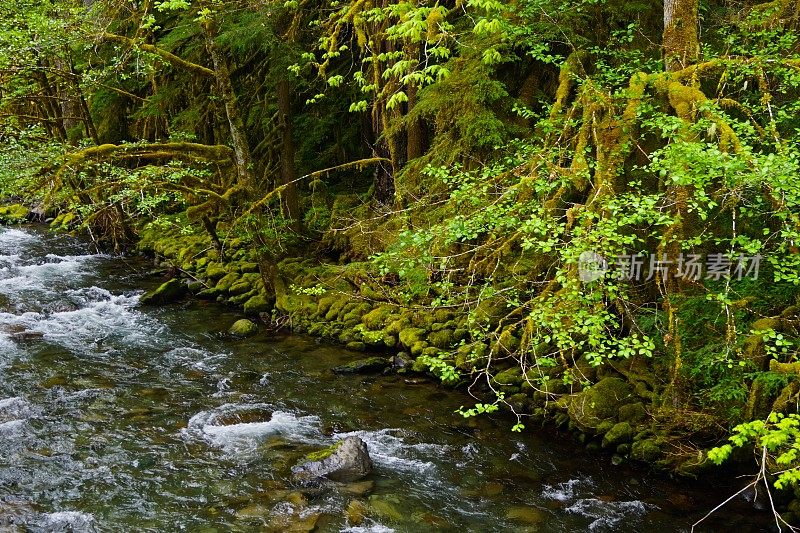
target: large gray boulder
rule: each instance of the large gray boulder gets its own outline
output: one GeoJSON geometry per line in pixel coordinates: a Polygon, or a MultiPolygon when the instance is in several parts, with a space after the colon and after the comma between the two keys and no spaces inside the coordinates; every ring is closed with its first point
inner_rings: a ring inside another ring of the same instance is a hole
{"type": "Polygon", "coordinates": [[[292,472],[295,480],[308,483],[318,481],[323,478],[340,482],[351,482],[356,481],[368,475],[372,470],[373,464],[368,452],[366,443],[358,437],[350,436],[325,450],[311,455],[312,460],[293,467],[292,472]]]}

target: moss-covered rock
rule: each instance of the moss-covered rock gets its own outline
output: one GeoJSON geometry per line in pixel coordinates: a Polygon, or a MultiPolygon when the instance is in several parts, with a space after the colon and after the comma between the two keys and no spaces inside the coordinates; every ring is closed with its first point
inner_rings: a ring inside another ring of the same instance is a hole
{"type": "Polygon", "coordinates": [[[662,446],[658,439],[654,438],[649,438],[647,439],[639,440],[634,442],[631,447],[630,456],[633,459],[648,463],[653,463],[659,459],[662,455],[662,446]]]}
{"type": "Polygon", "coordinates": [[[346,344],[347,349],[355,351],[365,351],[366,349],[366,344],[362,341],[351,341],[346,344]]]}
{"type": "MultiPolygon", "coordinates": [[[[421,355],[428,348],[428,344],[424,341],[420,341],[414,342],[409,348],[410,353],[415,357],[421,355]]],[[[434,353],[439,351],[434,348],[434,353]]]]}
{"type": "Polygon", "coordinates": [[[247,293],[253,290],[252,285],[246,280],[240,279],[231,285],[228,289],[228,293],[233,296],[242,294],[247,293]]]}
{"type": "Polygon", "coordinates": [[[790,382],[788,385],[783,388],[773,403],[772,411],[780,413],[796,412],[798,403],[800,399],[798,397],[800,394],[800,382],[795,380],[790,382]]]}
{"type": "Polygon", "coordinates": [[[239,268],[242,273],[259,273],[259,267],[257,263],[253,262],[244,261],[239,264],[239,268]]]}
{"type": "Polygon", "coordinates": [[[524,380],[521,367],[515,366],[496,374],[492,380],[493,383],[498,386],[520,386],[524,380]]]}
{"type": "Polygon", "coordinates": [[[405,347],[410,348],[414,345],[424,340],[424,337],[426,332],[424,329],[411,327],[407,327],[399,332],[398,337],[401,344],[405,347]]]}
{"type": "Polygon", "coordinates": [[[145,294],[140,297],[140,303],[144,305],[162,305],[174,302],[182,298],[188,292],[187,287],[179,278],[173,278],[159,286],[158,288],[145,294]]]}
{"type": "Polygon", "coordinates": [[[344,441],[337,441],[336,443],[321,450],[307,454],[304,459],[308,461],[320,461],[327,458],[337,451],[341,446],[344,441]]]}
{"type": "Polygon", "coordinates": [[[198,298],[210,300],[215,300],[223,293],[215,287],[210,287],[199,291],[196,295],[198,298]]]}
{"type": "Polygon", "coordinates": [[[618,419],[624,422],[628,422],[633,424],[638,423],[644,420],[647,414],[645,407],[641,402],[631,403],[633,404],[624,405],[619,408],[619,412],[618,419]]]}
{"type": "Polygon", "coordinates": [[[471,371],[477,367],[483,367],[488,353],[488,346],[482,342],[475,342],[470,344],[464,345],[459,347],[456,353],[455,364],[458,369],[466,371],[471,371]]]}
{"type": "Polygon", "coordinates": [[[582,431],[593,431],[601,422],[617,418],[620,406],[633,402],[636,398],[629,383],[617,377],[606,377],[588,389],[572,396],[568,400],[568,412],[570,417],[582,431]]]}
{"type": "Polygon", "coordinates": [[[30,209],[20,204],[14,204],[0,207],[0,222],[7,224],[17,224],[25,221],[28,217],[30,213],[30,209]]]}
{"type": "Polygon", "coordinates": [[[769,380],[765,377],[759,376],[751,383],[745,414],[748,420],[764,419],[769,414],[777,392],[772,389],[769,380]]]}
{"type": "Polygon", "coordinates": [[[391,366],[391,361],[384,357],[375,356],[355,361],[333,368],[333,373],[344,374],[353,374],[376,373],[384,371],[391,366]]]}
{"type": "Polygon", "coordinates": [[[206,278],[210,280],[215,282],[219,280],[228,274],[228,272],[222,264],[216,262],[212,262],[207,265],[205,273],[206,278]]]}
{"type": "Polygon", "coordinates": [[[255,335],[258,331],[258,325],[247,319],[240,319],[233,324],[228,331],[229,334],[233,336],[243,338],[255,335]]]}
{"type": "Polygon", "coordinates": [[[388,305],[380,305],[362,316],[361,321],[367,329],[373,331],[382,330],[387,325],[387,321],[393,312],[393,307],[388,305]]]}
{"type": "Polygon", "coordinates": [[[50,227],[54,229],[67,229],[71,227],[77,223],[78,219],[77,215],[71,211],[66,213],[62,213],[55,217],[55,219],[50,223],[50,227]]]}
{"type": "Polygon", "coordinates": [[[455,344],[454,339],[453,330],[449,329],[440,329],[440,330],[431,332],[428,336],[427,339],[430,344],[438,348],[445,349],[452,347],[455,344]]]}
{"type": "Polygon", "coordinates": [[[240,278],[239,274],[235,272],[230,272],[220,279],[215,286],[218,290],[226,294],[230,289],[240,278]]]}
{"type": "Polygon", "coordinates": [[[565,394],[569,392],[569,387],[559,378],[548,378],[542,381],[538,379],[538,374],[532,370],[528,370],[527,377],[521,384],[522,391],[533,391],[533,399],[537,402],[542,402],[553,399],[557,395],[565,394]]]}
{"type": "Polygon", "coordinates": [[[229,297],[229,303],[235,306],[242,306],[253,297],[257,295],[258,293],[257,289],[253,289],[248,292],[229,297]]]}
{"type": "Polygon", "coordinates": [[[263,312],[269,312],[274,304],[274,302],[267,299],[266,295],[262,293],[258,293],[245,302],[243,308],[246,315],[256,315],[263,312]]]}
{"type": "Polygon", "coordinates": [[[615,447],[623,443],[630,442],[633,437],[634,432],[630,422],[619,422],[611,427],[609,431],[605,433],[602,443],[603,448],[615,447]]]}

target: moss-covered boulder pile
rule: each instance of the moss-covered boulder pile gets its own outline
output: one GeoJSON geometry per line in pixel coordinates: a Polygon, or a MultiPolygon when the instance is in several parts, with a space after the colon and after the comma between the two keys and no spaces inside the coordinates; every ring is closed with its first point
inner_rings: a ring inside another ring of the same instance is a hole
{"type": "Polygon", "coordinates": [[[24,222],[28,219],[30,213],[30,209],[23,205],[19,204],[10,204],[12,205],[0,206],[0,224],[9,225],[18,224],[24,222]]]}

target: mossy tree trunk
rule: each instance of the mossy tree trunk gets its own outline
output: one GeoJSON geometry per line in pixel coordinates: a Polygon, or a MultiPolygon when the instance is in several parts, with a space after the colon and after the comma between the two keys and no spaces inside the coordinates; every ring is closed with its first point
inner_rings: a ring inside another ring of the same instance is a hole
{"type": "Polygon", "coordinates": [[[699,56],[699,19],[698,15],[699,5],[699,0],[664,0],[664,29],[662,43],[667,70],[674,71],[696,62],[699,56]]]}
{"type": "Polygon", "coordinates": [[[214,77],[223,102],[229,128],[235,164],[239,181],[246,191],[251,193],[255,190],[256,186],[252,170],[253,166],[251,152],[245,132],[244,123],[240,111],[237,97],[232,84],[227,57],[220,49],[216,41],[218,34],[218,25],[216,20],[212,17],[204,21],[203,26],[207,49],[211,57],[214,68],[214,77]]]}
{"type": "MultiPolygon", "coordinates": [[[[662,42],[666,71],[674,72],[696,63],[699,57],[699,0],[664,0],[664,27],[662,42]]],[[[682,352],[681,326],[674,300],[675,294],[679,289],[674,274],[660,281],[663,293],[664,308],[668,317],[668,332],[665,336],[665,344],[673,351],[673,364],[669,386],[665,392],[664,399],[676,408],[686,402],[688,396],[686,383],[682,375],[682,352]]],[[[684,226],[689,215],[688,206],[690,195],[689,189],[683,185],[667,185],[669,195],[672,199],[674,222],[668,229],[661,248],[658,253],[664,253],[672,265],[677,265],[681,250],[680,242],[684,240],[684,226]]],[[[689,122],[694,118],[690,115],[679,117],[689,122]]]]}
{"type": "Polygon", "coordinates": [[[281,166],[281,185],[285,186],[281,194],[282,198],[282,207],[284,216],[291,221],[290,224],[293,230],[297,232],[301,231],[301,221],[295,163],[295,149],[293,139],[291,102],[291,94],[289,80],[281,79],[277,85],[277,100],[279,116],[279,126],[281,134],[281,150],[280,154],[281,166]]]}

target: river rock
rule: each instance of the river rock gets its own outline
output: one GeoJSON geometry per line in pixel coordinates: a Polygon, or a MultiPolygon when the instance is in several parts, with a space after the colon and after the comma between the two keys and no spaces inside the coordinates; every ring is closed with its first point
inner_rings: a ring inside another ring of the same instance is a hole
{"type": "Polygon", "coordinates": [[[390,362],[384,357],[375,356],[363,359],[361,359],[342,365],[333,368],[333,372],[339,374],[356,374],[377,373],[381,372],[390,367],[390,362]]]}
{"type": "Polygon", "coordinates": [[[240,319],[235,322],[231,327],[228,332],[231,335],[242,338],[249,337],[256,334],[258,331],[258,326],[253,322],[247,319],[240,319]]]}
{"type": "Polygon", "coordinates": [[[346,482],[357,481],[372,472],[373,464],[368,452],[367,445],[358,437],[348,437],[326,450],[322,453],[330,452],[326,457],[301,464],[292,468],[292,474],[297,481],[304,482],[313,482],[325,478],[335,481],[346,482]]]}
{"type": "Polygon", "coordinates": [[[177,278],[173,278],[163,284],[154,290],[147,293],[140,297],[140,303],[144,305],[161,305],[171,303],[180,299],[187,293],[187,286],[177,278]]]}
{"type": "Polygon", "coordinates": [[[359,497],[363,497],[366,496],[373,491],[375,484],[373,480],[364,480],[364,481],[342,484],[339,488],[340,492],[359,497]]]}

